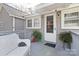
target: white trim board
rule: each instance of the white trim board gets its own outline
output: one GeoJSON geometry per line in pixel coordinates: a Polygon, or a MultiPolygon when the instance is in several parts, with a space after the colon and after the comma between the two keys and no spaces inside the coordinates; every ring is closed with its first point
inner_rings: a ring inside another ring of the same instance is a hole
{"type": "Polygon", "coordinates": [[[13,17],[13,31],[15,31],[15,17],[13,17]]]}
{"type": "Polygon", "coordinates": [[[9,14],[9,16],[16,17],[16,18],[25,19],[25,18],[18,16],[14,16],[16,15],[9,14]]]}

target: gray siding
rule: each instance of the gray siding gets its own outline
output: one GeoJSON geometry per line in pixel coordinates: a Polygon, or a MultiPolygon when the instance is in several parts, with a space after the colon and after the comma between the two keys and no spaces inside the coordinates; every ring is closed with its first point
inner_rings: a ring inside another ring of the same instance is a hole
{"type": "Polygon", "coordinates": [[[26,39],[30,39],[31,40],[32,31],[34,30],[31,29],[26,29],[25,32],[25,37],[26,39]]]}
{"type": "Polygon", "coordinates": [[[16,21],[16,31],[13,32],[13,17],[9,16],[9,15],[5,9],[3,7],[2,10],[0,13],[0,35],[3,35],[11,33],[17,33],[21,39],[25,38],[24,34],[25,35],[24,27],[25,29],[25,21],[22,19],[18,19],[17,17],[15,23],[16,21]]]}
{"type": "Polygon", "coordinates": [[[44,41],[45,37],[44,39],[45,33],[44,34],[45,30],[45,22],[44,15],[42,15],[41,18],[41,28],[42,36],[43,36],[42,40],[44,43],[45,39],[44,41]]]}
{"type": "MultiPolygon", "coordinates": [[[[32,40],[32,34],[33,30],[36,30],[34,29],[26,29],[25,32],[25,38],[28,39],[32,40]]],[[[41,32],[41,29],[35,29],[37,30],[41,32]]]]}
{"type": "Polygon", "coordinates": [[[57,34],[56,42],[57,40],[57,46],[55,47],[60,48],[62,48],[62,43],[59,39],[59,33],[62,32],[61,27],[61,12],[57,12],[59,13],[59,17],[57,14],[56,16],[56,23],[57,31],[56,36],[57,34]]]}
{"type": "Polygon", "coordinates": [[[15,30],[17,31],[24,30],[25,26],[24,27],[25,23],[24,25],[25,20],[23,19],[15,18],[15,30]]]}
{"type": "Polygon", "coordinates": [[[26,38],[25,37],[25,20],[24,19],[16,18],[15,19],[15,32],[20,35],[18,36],[22,39],[26,38]]]}
{"type": "Polygon", "coordinates": [[[3,8],[2,9],[0,13],[0,31],[12,31],[12,17],[10,17],[6,10],[3,8]]]}

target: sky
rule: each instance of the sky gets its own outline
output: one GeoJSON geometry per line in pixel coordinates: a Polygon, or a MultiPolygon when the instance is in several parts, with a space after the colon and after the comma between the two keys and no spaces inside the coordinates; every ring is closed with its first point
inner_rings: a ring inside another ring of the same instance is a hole
{"type": "Polygon", "coordinates": [[[17,8],[18,9],[23,10],[21,11],[26,11],[26,9],[30,8],[34,9],[35,6],[41,3],[53,3],[53,0],[0,0],[0,3],[5,3],[9,4],[9,5],[17,8]]]}
{"type": "MultiPolygon", "coordinates": [[[[64,3],[62,2],[68,3],[75,2],[72,0],[0,0],[0,3],[7,3],[12,6],[14,6],[18,5],[16,6],[21,8],[22,6],[23,10],[27,8],[34,8],[37,4],[44,3],[62,3],[60,2],[64,3]]],[[[76,3],[76,0],[75,1],[76,3]]]]}
{"type": "Polygon", "coordinates": [[[9,4],[9,5],[17,8],[18,9],[23,10],[21,11],[26,11],[26,9],[30,8],[34,9],[35,6],[41,3],[53,3],[53,0],[0,0],[1,3],[5,3],[9,4]]]}
{"type": "Polygon", "coordinates": [[[52,2],[53,4],[53,0],[4,0],[6,1],[2,0],[1,2],[12,3],[14,3],[18,5],[23,5],[23,6],[28,8],[36,6],[37,4],[44,3],[51,3],[52,2]]]}
{"type": "MultiPolygon", "coordinates": [[[[74,0],[0,0],[0,4],[1,2],[4,3],[14,3],[18,5],[23,5],[21,6],[27,7],[27,8],[36,6],[37,4],[44,3],[64,3],[62,2],[69,3],[74,2],[74,0]]],[[[75,0],[75,2],[79,2],[77,1],[75,0]]]]}

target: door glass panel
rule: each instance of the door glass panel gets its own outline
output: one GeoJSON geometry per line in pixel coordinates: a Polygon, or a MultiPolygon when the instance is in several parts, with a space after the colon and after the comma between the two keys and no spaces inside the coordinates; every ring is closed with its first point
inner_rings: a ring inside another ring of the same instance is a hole
{"type": "Polygon", "coordinates": [[[47,27],[47,33],[53,33],[53,15],[51,16],[47,16],[47,22],[46,27],[47,25],[46,29],[47,27]]]}

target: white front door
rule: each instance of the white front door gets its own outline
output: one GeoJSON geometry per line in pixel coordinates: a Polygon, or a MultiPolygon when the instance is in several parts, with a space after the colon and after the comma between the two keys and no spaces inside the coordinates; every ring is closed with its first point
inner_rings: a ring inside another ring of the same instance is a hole
{"type": "Polygon", "coordinates": [[[56,15],[54,14],[47,14],[49,15],[45,15],[45,40],[51,42],[56,42],[56,15]]]}

